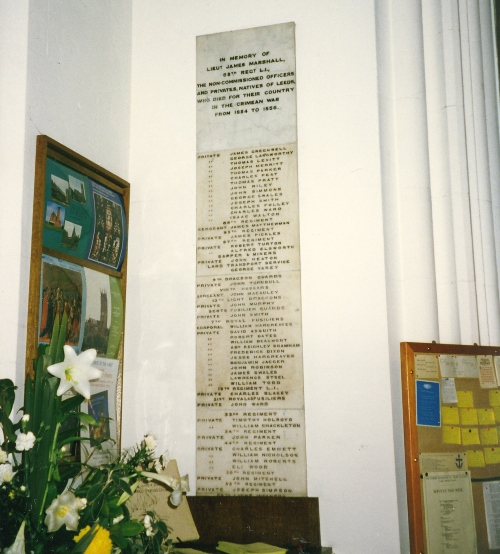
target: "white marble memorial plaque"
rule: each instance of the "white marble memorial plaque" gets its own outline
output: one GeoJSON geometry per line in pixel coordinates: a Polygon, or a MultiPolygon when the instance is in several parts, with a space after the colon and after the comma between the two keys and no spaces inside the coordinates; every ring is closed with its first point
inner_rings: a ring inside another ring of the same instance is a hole
{"type": "Polygon", "coordinates": [[[197,494],[274,495],[306,495],[306,473],[304,420],[297,165],[294,23],[198,37],[197,46],[197,494]]]}

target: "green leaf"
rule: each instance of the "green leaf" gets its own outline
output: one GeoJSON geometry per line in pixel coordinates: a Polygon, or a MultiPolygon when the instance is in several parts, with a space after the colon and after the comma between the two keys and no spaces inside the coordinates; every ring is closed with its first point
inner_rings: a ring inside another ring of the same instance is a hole
{"type": "Polygon", "coordinates": [[[144,527],[142,523],[137,521],[132,520],[128,521],[123,521],[118,524],[124,537],[132,537],[137,535],[144,531],[144,527]]]}
{"type": "Polygon", "coordinates": [[[66,341],[67,327],[67,314],[68,313],[64,312],[62,317],[56,349],[56,353],[54,359],[56,364],[64,360],[64,352],[63,348],[66,341]]]}
{"type": "Polygon", "coordinates": [[[80,413],[75,414],[80,420],[93,426],[98,427],[99,427],[100,423],[98,423],[92,415],[82,412],[78,412],[80,413]]]}
{"type": "Polygon", "coordinates": [[[61,406],[62,412],[67,413],[80,407],[84,399],[83,395],[77,394],[73,396],[66,399],[62,401],[61,406]]]}
{"type": "Polygon", "coordinates": [[[17,388],[10,379],[0,379],[0,407],[5,416],[9,418],[15,399],[15,391],[17,388]]]}
{"type": "Polygon", "coordinates": [[[118,486],[125,492],[131,496],[133,495],[133,492],[128,483],[128,482],[120,478],[118,486]]]}
{"type": "Polygon", "coordinates": [[[51,340],[50,345],[48,350],[48,354],[51,358],[56,364],[57,342],[59,335],[60,319],[59,314],[56,314],[51,336],[51,340]]]}
{"type": "Polygon", "coordinates": [[[87,494],[87,498],[88,502],[92,502],[93,500],[97,498],[103,489],[103,487],[101,483],[97,483],[91,487],[90,488],[87,494]]]}
{"type": "Polygon", "coordinates": [[[167,526],[165,522],[161,520],[160,520],[156,522],[158,529],[163,536],[163,537],[167,537],[169,533],[168,527],[167,526]]]}
{"type": "Polygon", "coordinates": [[[131,546],[128,540],[124,538],[120,531],[120,528],[117,524],[110,529],[110,536],[114,544],[123,550],[127,549],[131,546]]]}

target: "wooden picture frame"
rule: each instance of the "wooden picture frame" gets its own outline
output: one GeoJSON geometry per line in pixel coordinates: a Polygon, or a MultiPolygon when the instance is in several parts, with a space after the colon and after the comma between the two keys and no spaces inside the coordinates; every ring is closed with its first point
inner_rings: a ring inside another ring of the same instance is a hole
{"type": "MultiPolygon", "coordinates": [[[[116,413],[114,420],[118,452],[120,447],[123,347],[126,295],[128,220],[130,186],[128,182],[47,136],[37,136],[32,227],[28,314],[26,344],[26,373],[33,372],[33,361],[38,355],[39,345],[50,342],[54,319],[64,315],[66,324],[66,343],[74,347],[77,352],[95,347],[102,367],[112,366],[113,378],[112,395],[109,405],[116,413]]],[[[96,406],[102,406],[102,396],[96,400],[96,406]]],[[[106,418],[113,416],[102,411],[106,418]]],[[[93,409],[90,401],[88,409],[93,409]]]]}

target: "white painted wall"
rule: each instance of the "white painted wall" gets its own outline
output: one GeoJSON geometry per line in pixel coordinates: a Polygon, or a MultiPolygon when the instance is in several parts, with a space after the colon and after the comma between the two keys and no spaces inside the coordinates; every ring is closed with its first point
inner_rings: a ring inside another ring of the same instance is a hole
{"type": "Polygon", "coordinates": [[[0,180],[3,200],[0,204],[0,218],[2,230],[0,245],[0,304],[2,311],[0,322],[0,375],[15,380],[22,388],[24,368],[28,283],[31,237],[31,223],[36,135],[46,134],[125,178],[128,177],[130,112],[131,22],[131,3],[123,0],[108,0],[105,4],[97,0],[0,0],[0,180]]]}
{"type": "Polygon", "coordinates": [[[430,340],[439,332],[444,340],[495,340],[498,298],[497,273],[500,257],[492,251],[500,245],[499,202],[494,180],[499,168],[495,85],[487,0],[421,0],[273,0],[191,0],[0,0],[0,179],[4,201],[0,205],[0,268],[0,376],[13,378],[22,387],[35,145],[35,135],[45,133],[132,182],[123,425],[123,446],[133,445],[145,432],[157,432],[161,443],[194,478],[195,466],[195,39],[197,35],[290,21],[296,22],[304,364],[309,495],[320,499],[323,544],[333,546],[336,554],[398,553],[408,551],[400,413],[397,343],[401,340],[430,340]],[[417,192],[422,198],[426,244],[418,240],[422,221],[404,202],[417,192]],[[424,258],[425,270],[416,275],[406,254],[414,243],[424,258]],[[478,246],[488,261],[478,283],[473,277],[478,246]],[[491,192],[484,177],[469,191],[471,169],[491,179],[491,192]],[[467,133],[471,114],[489,123],[467,133]],[[469,195],[480,209],[468,210],[469,195]],[[457,63],[469,50],[469,40],[473,46],[461,67],[457,63]],[[412,157],[412,139],[419,154],[412,157]],[[430,293],[432,308],[424,301],[430,293]]]}
{"type": "Polygon", "coordinates": [[[395,476],[386,307],[377,92],[374,3],[364,0],[264,1],[217,0],[190,2],[157,0],[133,3],[132,111],[130,177],[132,183],[124,401],[124,443],[132,442],[149,430],[160,434],[162,446],[177,458],[182,471],[195,475],[195,113],[195,39],[198,35],[291,21],[296,22],[300,209],[308,493],[320,499],[323,545],[333,545],[336,553],[400,553],[395,476]]]}

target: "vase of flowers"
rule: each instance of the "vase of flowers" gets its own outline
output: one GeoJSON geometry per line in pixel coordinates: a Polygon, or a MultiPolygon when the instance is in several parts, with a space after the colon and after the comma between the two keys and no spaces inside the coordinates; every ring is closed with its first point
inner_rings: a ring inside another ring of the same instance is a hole
{"type": "Polygon", "coordinates": [[[81,437],[78,431],[87,426],[99,426],[93,417],[79,409],[82,402],[90,397],[89,381],[100,376],[101,371],[92,366],[97,351],[91,349],[78,354],[72,348],[53,338],[51,345],[43,348],[35,361],[33,374],[26,377],[23,409],[16,419],[12,413],[17,389],[9,379],[0,379],[0,552],[7,554],[57,554],[160,553],[171,549],[168,526],[153,512],[148,512],[142,521],[132,519],[126,504],[141,482],[155,479],[162,482],[173,491],[169,501],[176,506],[182,502],[183,495],[189,488],[187,476],[181,479],[174,479],[159,473],[167,460],[155,455],[156,440],[149,434],[134,448],[124,453],[115,462],[94,467],[84,461],[76,461],[65,454],[72,444],[88,440],[92,448],[103,448],[98,440],[81,437]],[[63,394],[72,389],[76,394],[63,399],[63,394]],[[77,422],[68,426],[67,421],[77,422]]]}

